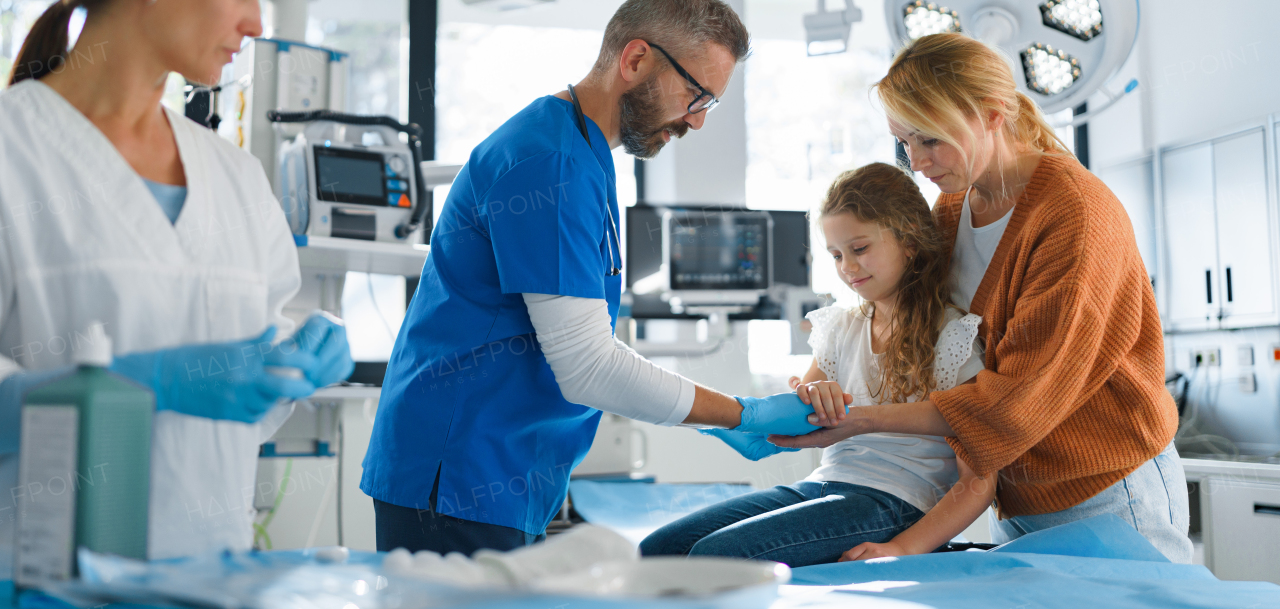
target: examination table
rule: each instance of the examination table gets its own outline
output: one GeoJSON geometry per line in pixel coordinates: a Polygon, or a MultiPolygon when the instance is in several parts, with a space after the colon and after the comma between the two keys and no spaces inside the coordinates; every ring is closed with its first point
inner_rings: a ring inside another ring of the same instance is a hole
{"type": "MultiPolygon", "coordinates": [[[[1280,608],[1280,586],[1261,582],[1218,581],[1204,566],[1172,564],[1125,522],[1109,514],[1029,535],[992,551],[953,552],[794,568],[791,583],[781,587],[772,608],[827,607],[897,608],[924,607],[1090,608],[1280,608]]],[[[613,529],[638,542],[649,531],[704,506],[751,490],[737,485],[680,485],[574,480],[570,492],[575,512],[588,522],[613,529]]],[[[522,609],[575,609],[579,607],[719,607],[715,599],[630,601],[545,596],[505,597],[477,594],[473,601],[445,603],[451,606],[522,609]]],[[[63,608],[69,606],[38,593],[25,593],[15,599],[11,582],[0,583],[0,606],[63,608]]],[[[313,563],[306,551],[272,552],[274,562],[313,563]]],[[[375,565],[382,559],[375,553],[352,552],[349,563],[375,565]]]]}

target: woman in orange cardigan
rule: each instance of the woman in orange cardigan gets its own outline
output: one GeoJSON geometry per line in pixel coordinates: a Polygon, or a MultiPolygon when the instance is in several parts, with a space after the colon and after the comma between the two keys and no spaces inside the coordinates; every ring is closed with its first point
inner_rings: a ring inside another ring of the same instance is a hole
{"type": "Polygon", "coordinates": [[[908,149],[912,166],[943,190],[933,211],[951,251],[952,299],[957,305],[985,318],[980,333],[986,344],[986,368],[975,380],[918,402],[854,408],[839,425],[794,438],[775,436],[769,440],[786,447],[826,446],[853,435],[880,432],[946,436],[955,451],[980,477],[999,471],[993,538],[1000,543],[1033,531],[1109,512],[1126,520],[1173,562],[1190,562],[1189,513],[1184,473],[1172,441],[1178,422],[1175,406],[1164,385],[1164,353],[1159,314],[1128,216],[1112,192],[1069,153],[1030,98],[1018,91],[1006,62],[986,45],[956,33],[920,37],[900,52],[876,90],[887,112],[891,131],[908,149]]]}

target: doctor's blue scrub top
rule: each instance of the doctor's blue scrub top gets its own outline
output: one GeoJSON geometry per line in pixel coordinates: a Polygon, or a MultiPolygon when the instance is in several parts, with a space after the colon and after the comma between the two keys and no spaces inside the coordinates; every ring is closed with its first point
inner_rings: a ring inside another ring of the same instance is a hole
{"type": "Polygon", "coordinates": [[[590,143],[581,135],[572,103],[550,96],[534,101],[475,148],[454,183],[432,235],[429,255],[389,362],[360,487],[369,496],[398,506],[426,509],[438,474],[437,513],[541,535],[562,504],[567,492],[569,475],[590,448],[602,412],[566,401],[537,342],[521,293],[552,294],[605,300],[615,326],[622,278],[608,275],[615,234],[605,227],[619,221],[613,161],[605,135],[588,117],[590,143]]]}

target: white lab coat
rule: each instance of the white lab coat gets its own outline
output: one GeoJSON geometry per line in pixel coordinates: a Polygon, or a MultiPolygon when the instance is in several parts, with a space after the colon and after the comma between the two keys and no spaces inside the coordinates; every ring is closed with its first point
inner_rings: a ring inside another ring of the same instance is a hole
{"type": "MultiPolygon", "coordinates": [[[[298,257],[287,223],[257,159],[177,113],[167,110],[186,175],[188,196],[176,224],[172,225],[142,181],[108,140],[86,117],[44,83],[26,80],[0,93],[0,379],[20,369],[48,369],[72,363],[68,344],[94,320],[104,321],[116,354],[151,351],[189,344],[234,341],[259,335],[270,323],[279,327],[279,336],[288,336],[295,326],[281,311],[300,286],[298,257]]],[[[250,548],[258,448],[288,416],[291,405],[277,407],[259,424],[216,421],[165,411],[155,415],[152,442],[148,545],[149,558],[168,558],[228,548],[239,550],[250,548]]],[[[0,544],[12,540],[16,500],[7,492],[0,500],[0,544]]],[[[17,455],[0,456],[0,482],[5,490],[17,486],[17,455]]],[[[0,579],[4,579],[11,548],[0,547],[0,579]]]]}

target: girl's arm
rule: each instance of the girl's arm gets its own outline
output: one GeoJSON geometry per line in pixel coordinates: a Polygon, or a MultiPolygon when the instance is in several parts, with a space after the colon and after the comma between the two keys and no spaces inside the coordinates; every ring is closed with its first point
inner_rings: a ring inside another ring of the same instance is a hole
{"type": "MultiPolygon", "coordinates": [[[[770,436],[769,441],[779,446],[794,448],[824,448],[852,436],[870,433],[891,433],[948,437],[956,435],[931,399],[917,402],[864,406],[849,410],[849,416],[840,418],[838,425],[823,428],[802,436],[770,436]]],[[[960,385],[976,384],[976,377],[960,385]]],[[[811,419],[811,423],[820,424],[811,419]]]]}
{"type": "Polygon", "coordinates": [[[863,560],[878,557],[928,553],[950,541],[978,518],[992,502],[996,488],[996,474],[990,474],[986,478],[978,477],[963,459],[957,458],[956,462],[960,475],[959,480],[936,506],[915,524],[886,543],[862,543],[843,554],[839,561],[863,560]]]}

